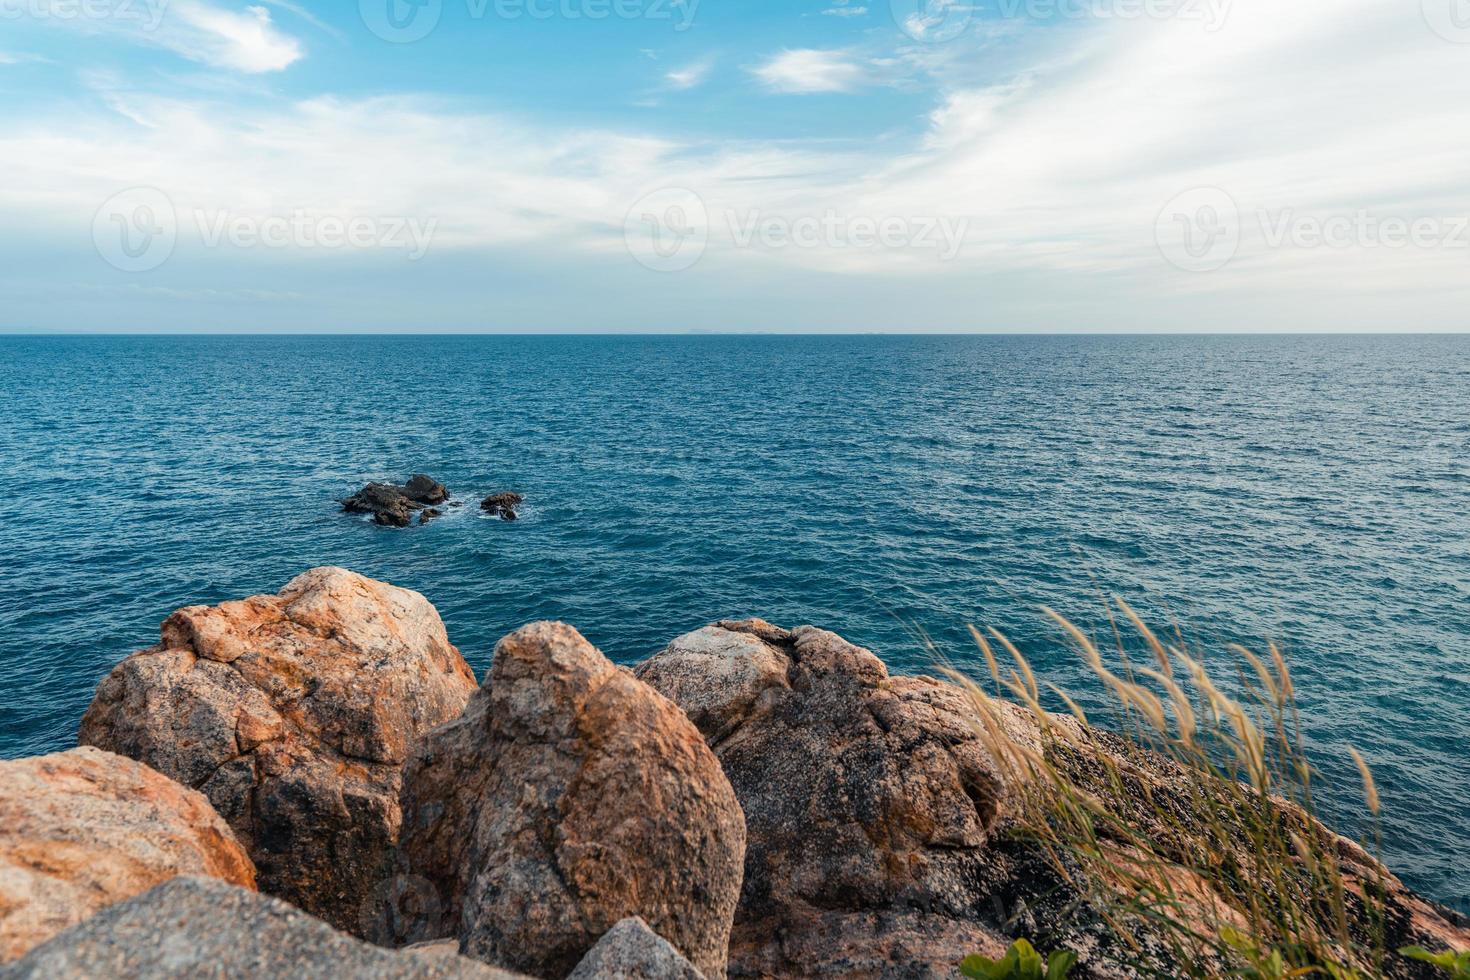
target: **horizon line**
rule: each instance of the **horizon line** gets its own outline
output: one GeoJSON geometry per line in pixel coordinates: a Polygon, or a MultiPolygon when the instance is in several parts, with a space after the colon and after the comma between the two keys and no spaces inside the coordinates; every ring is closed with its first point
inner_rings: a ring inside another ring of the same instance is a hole
{"type": "Polygon", "coordinates": [[[1316,331],[1267,330],[1263,331],[1157,331],[1059,330],[1037,331],[902,331],[880,330],[856,331],[732,331],[709,330],[661,331],[488,331],[419,332],[403,330],[367,331],[306,331],[112,330],[0,330],[0,338],[89,338],[106,337],[129,338],[158,337],[198,338],[205,337],[236,338],[252,337],[353,338],[548,338],[561,337],[650,338],[759,337],[777,338],[818,337],[848,338],[867,337],[1178,337],[1439,337],[1470,336],[1470,327],[1453,330],[1392,331],[1380,329],[1316,331]]]}

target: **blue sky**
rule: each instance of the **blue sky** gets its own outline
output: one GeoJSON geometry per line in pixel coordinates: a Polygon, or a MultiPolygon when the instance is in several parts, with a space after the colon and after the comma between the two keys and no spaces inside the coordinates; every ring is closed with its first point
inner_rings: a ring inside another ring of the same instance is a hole
{"type": "Polygon", "coordinates": [[[1470,0],[847,0],[377,0],[238,3],[231,0],[0,0],[0,330],[436,331],[908,331],[1465,330],[1470,291],[1470,0]]]}

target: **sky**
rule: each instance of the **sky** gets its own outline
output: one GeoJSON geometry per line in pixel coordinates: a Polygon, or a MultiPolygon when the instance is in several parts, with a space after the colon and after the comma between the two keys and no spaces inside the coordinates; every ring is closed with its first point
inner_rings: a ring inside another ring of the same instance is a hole
{"type": "Polygon", "coordinates": [[[0,332],[1038,332],[1465,331],[1470,320],[1470,0],[354,0],[0,0],[0,332]]]}

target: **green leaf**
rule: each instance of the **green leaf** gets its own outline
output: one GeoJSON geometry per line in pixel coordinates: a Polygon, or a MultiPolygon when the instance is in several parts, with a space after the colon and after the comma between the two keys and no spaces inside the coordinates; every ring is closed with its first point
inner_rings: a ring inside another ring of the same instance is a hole
{"type": "Polygon", "coordinates": [[[1470,980],[1470,952],[1458,953],[1451,951],[1435,954],[1416,945],[1399,949],[1400,955],[1438,966],[1448,971],[1455,980],[1470,980]]]}
{"type": "Polygon", "coordinates": [[[1043,961],[1040,955],[1030,943],[1023,939],[1018,939],[1012,947],[1010,954],[1016,954],[1018,961],[1016,976],[1022,980],[1044,980],[1043,973],[1043,961]]]}
{"type": "Polygon", "coordinates": [[[960,973],[971,980],[1065,980],[1077,961],[1077,956],[1069,951],[1053,952],[1046,961],[1026,939],[1017,939],[1002,959],[995,960],[979,955],[968,956],[959,966],[960,973]]]}
{"type": "Polygon", "coordinates": [[[975,980],[998,980],[997,974],[994,972],[997,962],[978,955],[970,955],[961,962],[959,969],[962,976],[975,980]]]}
{"type": "Polygon", "coordinates": [[[1049,958],[1046,980],[1065,980],[1078,961],[1077,955],[1069,951],[1055,951],[1049,958]]]}

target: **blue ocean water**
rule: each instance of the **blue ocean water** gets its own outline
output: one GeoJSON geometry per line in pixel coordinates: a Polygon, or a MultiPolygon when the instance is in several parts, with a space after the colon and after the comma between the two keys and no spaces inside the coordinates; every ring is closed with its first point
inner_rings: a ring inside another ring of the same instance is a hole
{"type": "Polygon", "coordinates": [[[1384,854],[1412,886],[1470,911],[1470,471],[1470,337],[1238,338],[641,337],[479,338],[6,338],[0,349],[0,758],[67,748],[97,680],[123,655],[156,642],[158,623],[175,607],[274,591],[302,569],[332,563],[425,592],[474,667],[485,669],[497,638],[531,619],[569,620],[616,660],[636,662],[676,635],[718,618],[758,615],[782,624],[821,624],[879,652],[897,672],[930,669],[920,630],[958,661],[971,658],[965,623],[992,624],[1009,632],[1050,680],[1075,689],[1086,678],[1035,608],[1049,603],[1107,638],[1102,596],[1115,592],[1204,647],[1277,639],[1293,660],[1312,746],[1322,759],[1328,813],[1345,829],[1363,832],[1358,781],[1344,750],[1359,745],[1375,767],[1384,800],[1384,854]],[[513,488],[529,498],[521,523],[506,524],[465,509],[423,529],[385,530],[341,513],[333,501],[371,479],[401,480],[422,470],[467,498],[513,488]]]}

